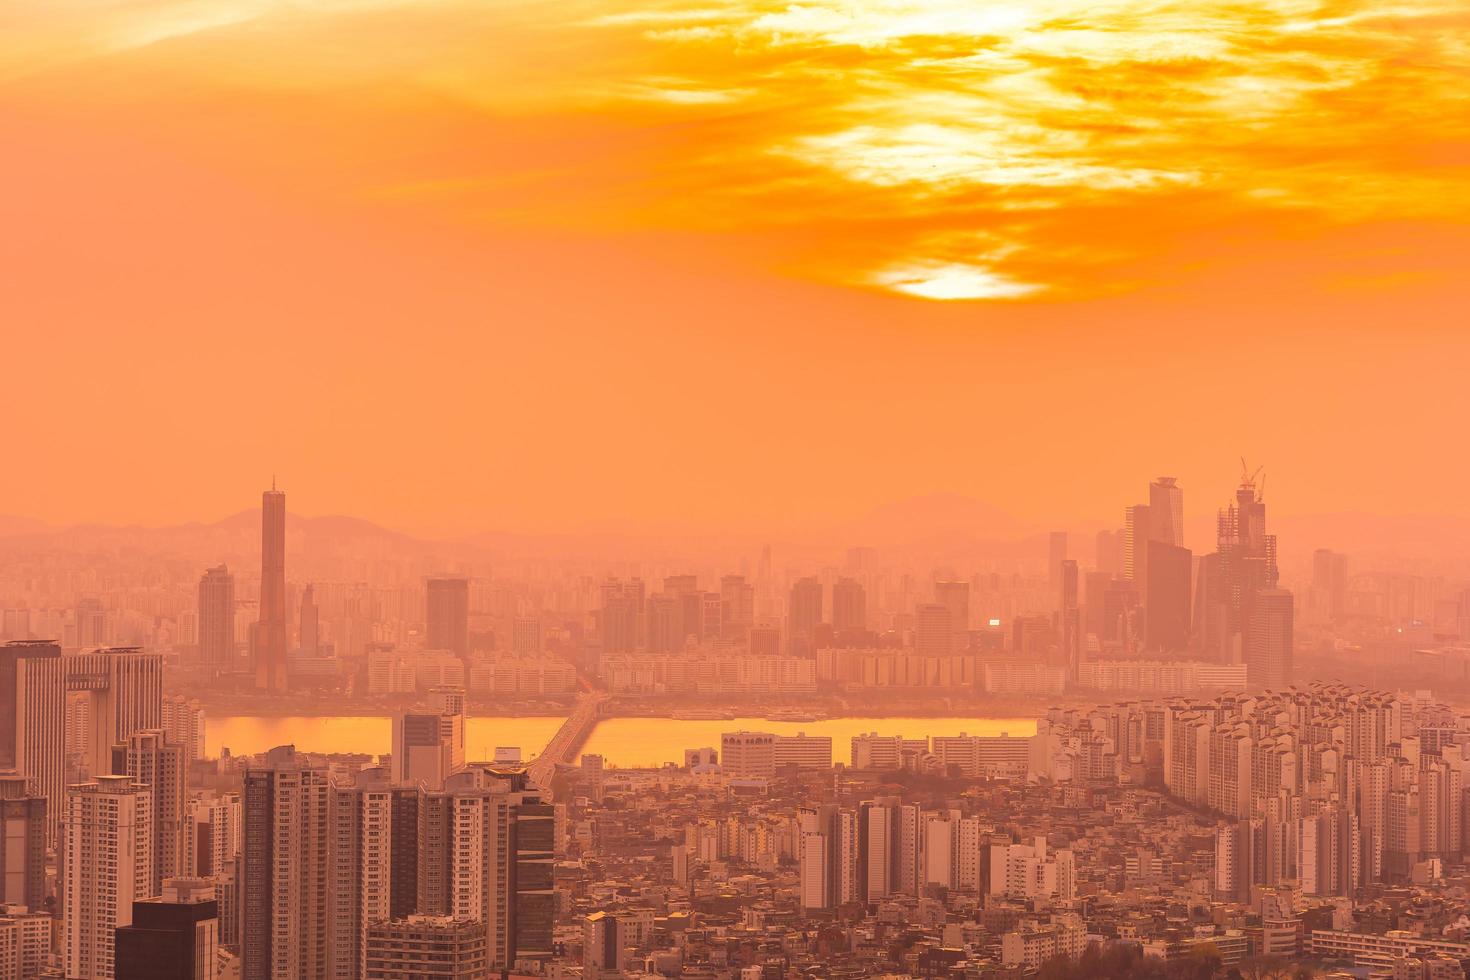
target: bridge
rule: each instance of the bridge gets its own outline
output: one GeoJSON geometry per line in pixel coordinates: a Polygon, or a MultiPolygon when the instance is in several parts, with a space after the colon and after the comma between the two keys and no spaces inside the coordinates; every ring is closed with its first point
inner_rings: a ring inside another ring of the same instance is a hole
{"type": "Polygon", "coordinates": [[[592,692],[582,698],[573,713],[569,716],[534,762],[529,767],[528,774],[531,782],[542,790],[549,799],[552,779],[559,765],[570,764],[599,720],[612,703],[608,694],[600,692],[592,692]]]}

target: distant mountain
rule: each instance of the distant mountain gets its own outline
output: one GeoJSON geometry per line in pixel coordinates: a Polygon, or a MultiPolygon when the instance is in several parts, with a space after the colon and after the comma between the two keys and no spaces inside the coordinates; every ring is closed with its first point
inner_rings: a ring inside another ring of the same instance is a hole
{"type": "MultiPolygon", "coordinates": [[[[763,545],[772,544],[783,563],[831,563],[856,546],[874,547],[886,559],[910,559],[920,566],[963,568],[975,562],[1000,562],[1039,569],[1046,558],[1049,529],[962,494],[936,493],[894,501],[853,520],[803,524],[765,532],[725,530],[693,525],[636,523],[604,524],[561,533],[496,531],[439,540],[424,539],[351,516],[287,517],[287,552],[303,571],[318,562],[339,572],[344,561],[407,560],[426,568],[449,568],[490,559],[651,561],[754,556],[763,545]]],[[[1283,516],[1269,511],[1272,530],[1279,536],[1283,567],[1305,568],[1317,547],[1348,553],[1356,567],[1403,568],[1454,573],[1470,563],[1470,519],[1427,515],[1392,516],[1358,513],[1283,516]]],[[[251,508],[212,522],[153,527],[86,524],[61,527],[22,517],[0,516],[0,554],[15,557],[50,552],[186,560],[202,567],[222,561],[256,567],[260,551],[260,510],[251,508]]],[[[1190,515],[1186,543],[1197,555],[1213,550],[1214,513],[1190,515]]],[[[1096,527],[1070,527],[1070,555],[1088,566],[1094,557],[1096,527]]]]}

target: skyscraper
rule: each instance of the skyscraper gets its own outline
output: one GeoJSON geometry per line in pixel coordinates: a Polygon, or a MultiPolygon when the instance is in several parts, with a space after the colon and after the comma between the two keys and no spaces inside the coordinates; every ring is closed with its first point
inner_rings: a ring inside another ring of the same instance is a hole
{"type": "Polygon", "coordinates": [[[228,669],[234,662],[235,601],[233,577],[225,564],[206,570],[200,580],[198,590],[198,625],[200,662],[216,669],[228,669]]]}
{"type": "Polygon", "coordinates": [[[163,880],[184,875],[185,813],[188,794],[187,785],[188,763],[183,745],[169,743],[161,730],[134,732],[125,743],[113,747],[111,773],[132,776],[135,785],[145,788],[152,795],[153,833],[153,872],[148,894],[160,894],[163,880]]]}
{"type": "Polygon", "coordinates": [[[299,643],[300,655],[305,658],[314,658],[318,656],[320,647],[320,621],[319,610],[314,599],[314,586],[308,583],[302,594],[299,612],[299,643]]]}
{"type": "Polygon", "coordinates": [[[162,688],[163,656],[131,648],[111,648],[63,655],[55,644],[28,641],[0,647],[0,764],[16,767],[28,780],[36,793],[45,798],[51,837],[55,841],[65,814],[68,699],[89,738],[81,748],[85,769],[95,777],[112,773],[112,747],[137,732],[162,726],[162,688]]]}
{"type": "Polygon", "coordinates": [[[45,896],[46,872],[46,802],[44,798],[30,795],[25,779],[14,770],[0,772],[0,906],[13,905],[39,911],[45,896]]]}
{"type": "MultiPolygon", "coordinates": [[[[1149,649],[1169,653],[1180,653],[1188,649],[1191,633],[1191,583],[1193,571],[1193,560],[1190,550],[1158,540],[1151,540],[1146,543],[1147,555],[1147,574],[1143,590],[1145,613],[1145,644],[1149,649]]],[[[1158,511],[1151,507],[1151,513],[1158,511]]]]}
{"type": "Polygon", "coordinates": [[[788,644],[790,652],[796,656],[814,656],[813,643],[818,625],[823,622],[823,588],[820,580],[814,577],[805,577],[794,583],[791,590],[788,612],[788,644]]]}
{"type": "Polygon", "coordinates": [[[469,597],[469,580],[464,578],[443,577],[428,579],[426,591],[426,618],[427,644],[430,649],[451,651],[462,658],[469,654],[468,629],[469,597]]]}
{"type": "Polygon", "coordinates": [[[289,746],[270,751],[265,766],[248,769],[244,775],[241,916],[242,977],[246,980],[271,980],[278,977],[325,980],[330,960],[330,822],[331,784],[328,771],[307,765],[289,746]]]}
{"type": "Polygon", "coordinates": [[[954,636],[950,649],[958,651],[964,648],[970,624],[970,583],[965,581],[942,581],[934,583],[935,601],[948,609],[950,628],[954,636]]]}
{"type": "Polygon", "coordinates": [[[939,603],[922,604],[916,608],[914,618],[914,648],[916,653],[927,656],[940,656],[948,654],[953,650],[955,631],[953,627],[953,617],[949,606],[939,603]]]}
{"type": "Polygon", "coordinates": [[[1247,607],[1245,623],[1244,659],[1247,666],[1247,681],[1253,689],[1281,690],[1291,683],[1293,670],[1294,616],[1294,596],[1289,590],[1267,589],[1254,593],[1247,607]]]}
{"type": "Polygon", "coordinates": [[[285,691],[287,681],[287,623],[285,569],[285,530],[286,516],[285,493],[274,488],[262,494],[262,555],[259,618],[256,640],[256,675],[258,688],[274,692],[285,691]]]}
{"type": "Polygon", "coordinates": [[[854,578],[845,577],[840,579],[833,585],[832,596],[832,624],[835,630],[865,630],[867,625],[866,593],[862,584],[854,578]]]}
{"type": "Polygon", "coordinates": [[[1150,485],[1149,513],[1150,519],[1150,539],[1176,547],[1183,547],[1184,542],[1183,527],[1183,507],[1182,490],[1177,484],[1177,478],[1168,476],[1155,479],[1150,485]]]}
{"type": "Polygon", "coordinates": [[[130,776],[96,776],[92,781],[72,786],[67,792],[67,815],[61,865],[63,880],[64,960],[67,977],[73,980],[112,980],[115,974],[115,930],[132,922],[133,902],[152,896],[153,856],[152,796],[147,788],[138,786],[130,776]]]}
{"type": "Polygon", "coordinates": [[[133,905],[131,924],[118,929],[116,935],[116,980],[213,980],[218,975],[219,907],[213,886],[206,882],[181,879],[168,883],[158,897],[137,901],[133,905]]]}
{"type": "Polygon", "coordinates": [[[395,784],[422,784],[430,791],[442,790],[447,778],[465,766],[465,721],[462,711],[436,711],[432,712],[404,712],[393,719],[393,737],[391,757],[392,779],[395,784]]]}
{"type": "Polygon", "coordinates": [[[1051,594],[1058,602],[1061,586],[1061,570],[1062,562],[1066,560],[1068,555],[1068,533],[1064,531],[1053,531],[1049,533],[1048,546],[1048,580],[1051,594]]]}

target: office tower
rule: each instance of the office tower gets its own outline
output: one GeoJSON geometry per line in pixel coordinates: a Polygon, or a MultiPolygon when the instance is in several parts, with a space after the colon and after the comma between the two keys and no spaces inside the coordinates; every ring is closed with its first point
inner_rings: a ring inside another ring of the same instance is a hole
{"type": "Polygon", "coordinates": [[[149,895],[160,893],[164,879],[184,875],[185,819],[188,765],[182,745],[168,743],[162,730],[134,732],[125,743],[113,747],[111,773],[133,777],[134,785],[145,789],[152,795],[153,843],[153,872],[149,884],[149,895]]]}
{"type": "Polygon", "coordinates": [[[302,594],[299,611],[299,645],[300,655],[305,658],[316,658],[321,645],[319,611],[314,599],[314,585],[308,584],[302,594]]]}
{"type": "MultiPolygon", "coordinates": [[[[1341,618],[1346,611],[1347,573],[1347,556],[1328,549],[1317,549],[1313,555],[1313,568],[1312,589],[1318,600],[1323,614],[1328,621],[1335,621],[1341,618]]],[[[1462,629],[1462,638],[1466,638],[1462,629]]]]}
{"type": "Polygon", "coordinates": [[[1246,618],[1255,593],[1265,590],[1275,590],[1279,579],[1276,536],[1267,533],[1264,499],[1256,481],[1257,473],[1244,472],[1233,504],[1219,512],[1217,520],[1217,550],[1201,563],[1197,616],[1200,622],[1196,635],[1201,654],[1207,659],[1235,663],[1242,662],[1246,618]]]}
{"type": "Polygon", "coordinates": [[[1062,641],[1062,652],[1069,682],[1075,683],[1079,675],[1082,655],[1083,639],[1082,613],[1079,602],[1079,577],[1078,566],[1075,560],[1067,559],[1062,562],[1060,578],[1060,600],[1059,623],[1062,641]]]}
{"type": "Polygon", "coordinates": [[[1151,517],[1148,505],[1134,505],[1127,508],[1125,514],[1125,527],[1123,545],[1123,576],[1127,579],[1138,583],[1141,589],[1146,577],[1146,563],[1147,559],[1146,544],[1151,535],[1151,517]]]}
{"type": "Polygon", "coordinates": [[[1061,586],[1061,570],[1062,562],[1066,560],[1068,555],[1068,533],[1064,531],[1051,531],[1048,537],[1048,580],[1051,594],[1055,599],[1059,597],[1061,586]]]}
{"type": "Polygon", "coordinates": [[[970,583],[962,581],[941,581],[935,583],[934,589],[936,602],[948,610],[951,630],[956,638],[950,649],[957,651],[967,646],[968,632],[970,625],[970,583]]]}
{"type": "Polygon", "coordinates": [[[762,624],[751,627],[748,634],[749,654],[754,657],[774,657],[779,655],[781,651],[781,637],[779,627],[773,624],[762,624]]]}
{"type": "Polygon", "coordinates": [[[262,493],[262,552],[259,617],[255,639],[256,684],[259,689],[275,692],[285,691],[287,682],[287,624],[285,566],[285,534],[286,512],[284,492],[274,489],[262,493]]]}
{"type": "Polygon", "coordinates": [[[738,778],[772,778],[775,773],[775,736],[769,733],[751,732],[722,733],[720,759],[723,772],[727,775],[738,778]]]}
{"type": "Polygon", "coordinates": [[[72,786],[67,793],[67,814],[61,864],[64,931],[64,962],[69,980],[111,980],[115,975],[115,930],[131,923],[134,902],[153,896],[153,829],[151,792],[126,775],[111,775],[72,786]]]}
{"type": "Polygon", "coordinates": [[[861,583],[852,578],[845,577],[840,579],[833,585],[832,596],[832,625],[836,631],[853,630],[865,630],[867,626],[866,591],[861,583]]]}
{"type": "Polygon", "coordinates": [[[949,606],[938,603],[922,604],[916,608],[914,616],[914,649],[916,653],[927,656],[941,656],[949,654],[953,649],[956,630],[953,626],[953,614],[949,606]]]}
{"type": "Polygon", "coordinates": [[[25,779],[15,770],[0,771],[0,906],[20,906],[38,912],[45,896],[47,827],[46,802],[44,798],[30,795],[25,779]]]}
{"type": "Polygon", "coordinates": [[[289,746],[271,750],[264,766],[247,769],[243,780],[243,839],[240,893],[240,939],[243,980],[271,980],[278,977],[326,980],[331,954],[329,925],[331,914],[330,824],[331,781],[327,770],[308,766],[289,746]]]}
{"type": "Polygon", "coordinates": [[[647,653],[675,653],[684,649],[684,636],[682,625],[681,604],[678,596],[666,593],[656,593],[647,597],[645,622],[647,653]]]}
{"type": "Polygon", "coordinates": [[[162,728],[168,741],[183,746],[186,762],[192,762],[204,758],[206,746],[206,714],[199,701],[175,695],[162,698],[162,728]]]}
{"type": "Polygon", "coordinates": [[[1149,500],[1150,539],[1175,547],[1184,547],[1182,488],[1178,487],[1176,477],[1160,477],[1151,482],[1149,500]]]}
{"type": "Polygon", "coordinates": [[[541,652],[543,647],[541,627],[541,621],[536,618],[517,617],[513,622],[511,650],[515,653],[521,655],[535,654],[541,652]]]}
{"type": "Polygon", "coordinates": [[[427,648],[449,651],[462,658],[468,655],[469,580],[464,578],[441,577],[428,579],[426,589],[426,616],[427,648]]]}
{"type": "Polygon", "coordinates": [[[1145,645],[1151,650],[1169,653],[1181,653],[1189,647],[1191,632],[1191,588],[1193,561],[1190,550],[1156,540],[1151,540],[1146,543],[1147,555],[1147,576],[1144,582],[1144,605],[1145,645]]]}
{"type": "Polygon", "coordinates": [[[180,878],[167,883],[158,897],[133,902],[132,923],[118,929],[116,935],[116,980],[215,980],[218,974],[219,906],[212,883],[180,878]]]}
{"type": "Polygon", "coordinates": [[[792,655],[808,657],[814,655],[813,643],[818,625],[823,622],[823,587],[816,577],[805,577],[794,583],[791,590],[787,621],[788,648],[792,655]]]}
{"type": "Polygon", "coordinates": [[[721,615],[722,633],[725,639],[738,642],[747,639],[749,631],[755,621],[755,587],[747,582],[743,575],[727,575],[721,578],[721,615]]]}
{"type": "Polygon", "coordinates": [[[1107,530],[1097,532],[1096,539],[1095,571],[1111,577],[1122,575],[1122,543],[1123,532],[1107,530]]]}
{"type": "Polygon", "coordinates": [[[46,799],[51,839],[55,840],[65,815],[66,756],[68,700],[88,737],[82,764],[92,776],[111,773],[111,746],[127,740],[136,731],[161,727],[163,656],[129,648],[112,648],[62,655],[56,644],[27,641],[0,647],[0,710],[0,730],[0,766],[17,768],[29,781],[35,792],[46,799]]]}
{"type": "Polygon", "coordinates": [[[199,582],[197,607],[200,663],[218,670],[227,670],[233,666],[235,650],[235,609],[234,578],[225,564],[206,570],[199,582]]]}
{"type": "Polygon", "coordinates": [[[409,915],[405,917],[371,923],[366,935],[365,976],[379,980],[429,980],[434,977],[452,980],[480,980],[488,975],[489,963],[485,927],[482,921],[441,916],[409,915]]]}
{"type": "Polygon", "coordinates": [[[1253,689],[1281,690],[1291,683],[1293,670],[1294,616],[1294,596],[1289,590],[1269,589],[1256,592],[1249,603],[1245,625],[1244,655],[1248,682],[1253,689]]]}
{"type": "Polygon", "coordinates": [[[461,704],[458,711],[406,712],[394,717],[391,757],[392,780],[395,785],[422,784],[427,790],[436,791],[442,789],[446,779],[465,766],[465,720],[461,704]]]}
{"type": "Polygon", "coordinates": [[[82,648],[106,645],[110,642],[107,628],[106,613],[99,596],[93,595],[79,597],[75,611],[76,619],[76,646],[82,648]]]}
{"type": "Polygon", "coordinates": [[[631,653],[636,651],[640,643],[642,617],[646,598],[642,580],[636,578],[626,582],[611,578],[603,584],[601,590],[600,633],[603,653],[631,653]]]}

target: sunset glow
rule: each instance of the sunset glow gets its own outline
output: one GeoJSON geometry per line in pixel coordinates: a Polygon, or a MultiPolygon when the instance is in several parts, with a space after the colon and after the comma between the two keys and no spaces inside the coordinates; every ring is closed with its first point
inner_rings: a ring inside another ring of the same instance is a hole
{"type": "MultiPolygon", "coordinates": [[[[791,318],[804,344],[846,336],[860,373],[882,342],[851,325],[881,323],[922,348],[932,336],[1006,347],[1044,321],[1065,333],[1100,316],[1151,348],[1162,325],[1197,321],[1201,297],[1276,299],[1240,329],[1340,327],[1389,309],[1424,331],[1464,324],[1461,274],[1470,238],[1470,17],[1461,3],[1421,0],[1386,5],[1344,0],[1102,0],[916,0],[468,2],[464,0],[55,0],[0,12],[0,133],[6,321],[34,325],[13,353],[24,362],[66,357],[58,340],[84,321],[127,324],[184,378],[238,346],[188,343],[189,324],[213,320],[222,333],[260,329],[306,359],[354,358],[404,317],[424,324],[401,363],[411,374],[430,351],[461,344],[492,358],[481,315],[538,316],[573,344],[604,345],[603,326],[673,358],[660,339],[676,319],[717,320],[725,314],[678,312],[712,289],[791,318]],[[608,297],[627,288],[659,310],[624,310],[608,297]]],[[[545,408],[542,423],[564,437],[605,398],[573,367],[567,398],[545,408]]],[[[707,325],[683,356],[724,362],[703,397],[742,378],[707,325]]],[[[96,382],[110,359],[102,349],[78,352],[78,380],[96,382]]],[[[1163,345],[1187,361],[1206,356],[1202,340],[1178,335],[1163,345]]],[[[499,411],[500,385],[457,406],[471,414],[499,411]]],[[[497,336],[500,356],[530,356],[539,339],[497,336]]],[[[437,384],[407,380],[410,406],[444,397],[437,384]]],[[[277,439],[260,456],[309,465],[277,439]]],[[[646,396],[652,404],[687,394],[660,381],[646,396]]],[[[933,486],[969,488],[976,475],[935,476],[933,486]]],[[[302,366],[291,390],[310,393],[313,373],[302,366]]],[[[469,523],[474,504],[463,500],[449,524],[469,523]]],[[[392,513],[402,508],[384,496],[363,506],[392,513]]],[[[532,515],[534,494],[506,505],[532,515]]]]}

